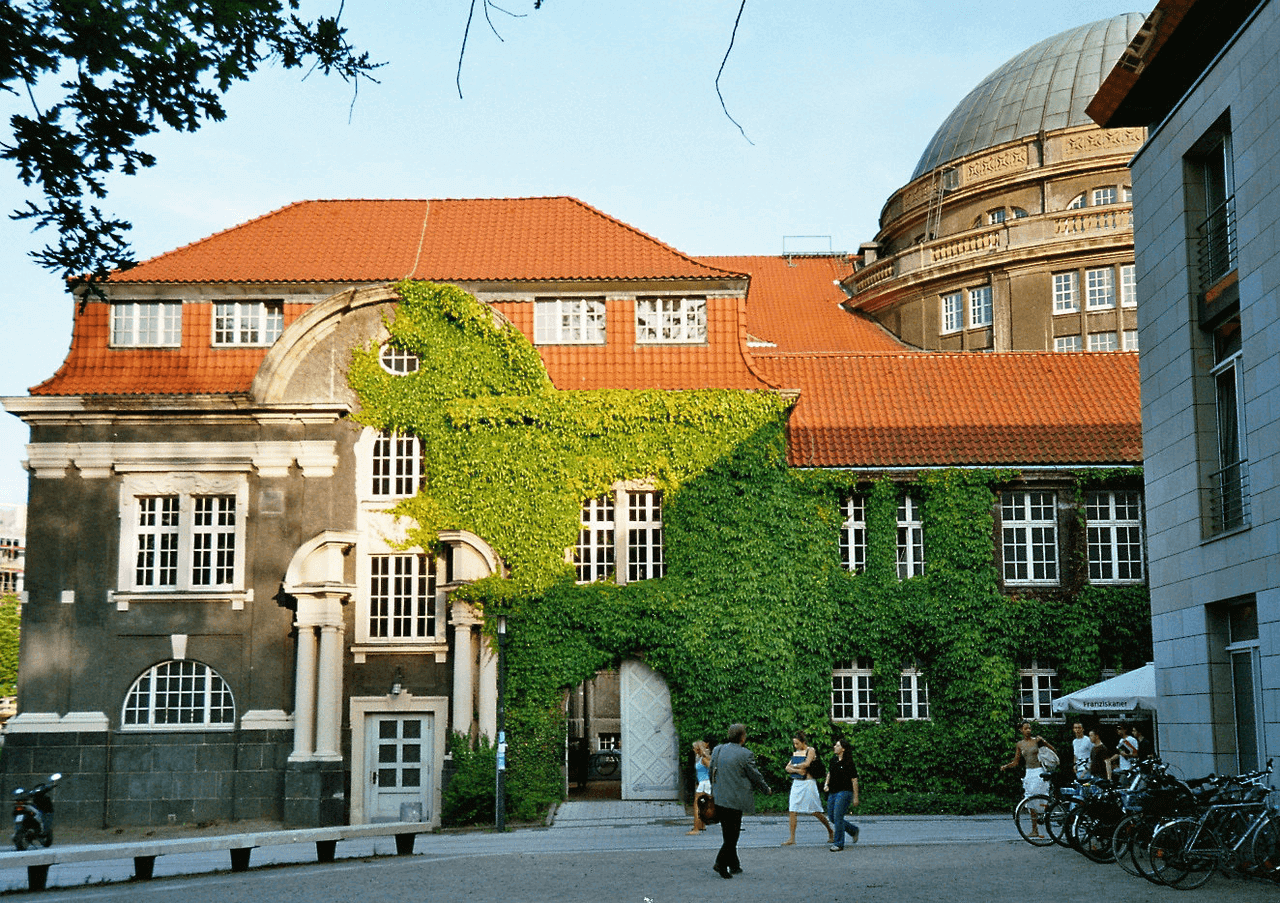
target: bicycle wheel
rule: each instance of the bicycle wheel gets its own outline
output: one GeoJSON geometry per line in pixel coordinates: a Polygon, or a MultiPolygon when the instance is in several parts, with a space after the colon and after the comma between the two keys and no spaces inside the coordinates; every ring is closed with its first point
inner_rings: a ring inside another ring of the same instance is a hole
{"type": "Polygon", "coordinates": [[[1177,819],[1162,826],[1155,832],[1149,850],[1153,873],[1163,884],[1180,889],[1192,889],[1200,887],[1212,876],[1218,861],[1220,850],[1217,836],[1212,829],[1201,825],[1195,819],[1177,819]]]}
{"type": "Polygon", "coordinates": [[[1155,875],[1150,858],[1150,846],[1154,833],[1162,822],[1147,818],[1142,820],[1138,823],[1137,830],[1129,838],[1128,861],[1134,868],[1134,873],[1154,884],[1163,884],[1155,875]]]}
{"type": "Polygon", "coordinates": [[[1065,835],[1066,824],[1070,814],[1074,807],[1074,802],[1063,800],[1055,800],[1045,812],[1044,821],[1044,826],[1053,842],[1059,846],[1070,847],[1069,842],[1065,835]]]}
{"type": "Polygon", "coordinates": [[[1023,839],[1034,846],[1048,846],[1054,842],[1044,826],[1046,810],[1052,802],[1047,795],[1038,794],[1025,797],[1014,809],[1014,819],[1018,830],[1023,839]]]}
{"type": "Polygon", "coordinates": [[[1112,850],[1117,863],[1127,872],[1135,876],[1141,875],[1136,862],[1132,857],[1132,845],[1138,839],[1142,828],[1142,820],[1140,814],[1135,813],[1127,816],[1118,823],[1113,834],[1112,845],[1112,850]]]}
{"type": "Polygon", "coordinates": [[[1110,863],[1116,859],[1112,849],[1112,840],[1114,833],[1114,826],[1097,815],[1083,812],[1076,821],[1076,838],[1079,844],[1079,851],[1092,861],[1099,863],[1110,863]]]}
{"type": "Polygon", "coordinates": [[[1280,819],[1273,815],[1268,817],[1259,825],[1252,838],[1251,858],[1254,869],[1260,876],[1274,878],[1280,871],[1280,819]]]}

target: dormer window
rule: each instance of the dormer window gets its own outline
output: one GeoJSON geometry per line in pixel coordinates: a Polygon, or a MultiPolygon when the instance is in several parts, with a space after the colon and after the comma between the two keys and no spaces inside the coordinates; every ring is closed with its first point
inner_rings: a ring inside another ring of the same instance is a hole
{"type": "Polygon", "coordinates": [[[116,302],[111,305],[111,345],[118,347],[178,347],[181,343],[181,302],[116,302]]]}
{"type": "Polygon", "coordinates": [[[279,301],[217,302],[214,307],[213,342],[215,346],[245,345],[250,346],[264,346],[272,344],[281,334],[283,327],[283,303],[279,301]]]}
{"type": "Polygon", "coordinates": [[[706,298],[642,298],[636,300],[636,342],[642,344],[683,343],[701,343],[707,341],[706,298]]]}
{"type": "Polygon", "coordinates": [[[535,301],[535,344],[604,344],[606,340],[606,303],[600,299],[569,298],[565,299],[548,299],[535,301]]]}
{"type": "Polygon", "coordinates": [[[379,358],[380,363],[384,370],[394,375],[404,375],[415,372],[419,369],[419,358],[415,355],[390,343],[386,343],[381,348],[379,358]]]}

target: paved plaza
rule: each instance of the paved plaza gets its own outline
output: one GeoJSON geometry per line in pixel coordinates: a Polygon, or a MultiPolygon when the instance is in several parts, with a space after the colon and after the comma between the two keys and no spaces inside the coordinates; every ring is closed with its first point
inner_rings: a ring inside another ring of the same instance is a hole
{"type": "MultiPolygon", "coordinates": [[[[709,869],[720,842],[718,827],[690,836],[691,821],[680,804],[592,801],[564,803],[548,827],[525,827],[499,834],[489,831],[460,831],[419,836],[413,857],[394,857],[394,838],[343,841],[335,864],[317,864],[312,844],[257,849],[249,872],[231,874],[226,853],[159,857],[153,882],[131,882],[132,862],[55,866],[50,875],[50,889],[38,895],[42,901],[82,900],[162,903],[178,892],[185,903],[311,903],[330,900],[455,900],[527,903],[573,901],[647,903],[686,903],[691,899],[731,899],[738,903],[786,899],[920,902],[950,896],[992,903],[1024,901],[1028,895],[1060,899],[1082,895],[1103,900],[1122,895],[1128,903],[1168,899],[1172,891],[1127,875],[1114,865],[1095,865],[1070,850],[1033,848],[1018,839],[1012,820],[1004,816],[951,817],[855,816],[862,829],[860,842],[839,853],[828,852],[825,831],[814,819],[801,820],[795,847],[780,847],[787,834],[786,814],[747,817],[740,846],[745,873],[725,882],[709,869]]],[[[1210,901],[1280,900],[1280,887],[1216,877],[1197,894],[1210,901]]],[[[26,886],[25,870],[6,868],[0,853],[0,892],[22,891],[26,886]]]]}

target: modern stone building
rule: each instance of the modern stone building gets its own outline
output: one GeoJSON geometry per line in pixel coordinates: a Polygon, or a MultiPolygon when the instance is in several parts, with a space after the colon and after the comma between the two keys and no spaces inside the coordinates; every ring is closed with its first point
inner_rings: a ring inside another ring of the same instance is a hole
{"type": "Polygon", "coordinates": [[[1280,424],[1280,188],[1280,106],[1280,4],[1252,0],[1160,0],[1098,94],[1089,111],[1101,125],[1148,129],[1148,140],[1132,161],[1135,197],[1143,417],[1154,639],[1162,751],[1189,774],[1253,769],[1280,752],[1280,424]]]}
{"type": "Polygon", "coordinates": [[[1143,139],[1142,127],[1100,130],[1085,114],[1084,108],[1143,20],[1135,13],[1082,26],[1047,39],[1012,58],[971,91],[944,121],[924,151],[910,181],[890,197],[883,208],[876,240],[862,247],[856,272],[845,280],[849,308],[874,317],[911,346],[928,351],[1137,351],[1130,184],[1126,163],[1143,139]]]}

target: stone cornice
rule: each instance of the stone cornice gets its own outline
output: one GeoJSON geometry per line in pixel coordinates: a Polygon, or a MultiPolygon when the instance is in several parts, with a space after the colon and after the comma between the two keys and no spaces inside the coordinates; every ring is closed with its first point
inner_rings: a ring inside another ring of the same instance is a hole
{"type": "Polygon", "coordinates": [[[64,479],[74,467],[84,479],[102,479],[126,472],[161,471],[214,472],[251,471],[263,478],[284,478],[295,463],[307,478],[331,478],[338,464],[336,442],[324,440],[270,442],[124,442],[32,443],[27,446],[28,467],[37,479],[64,479]]]}

